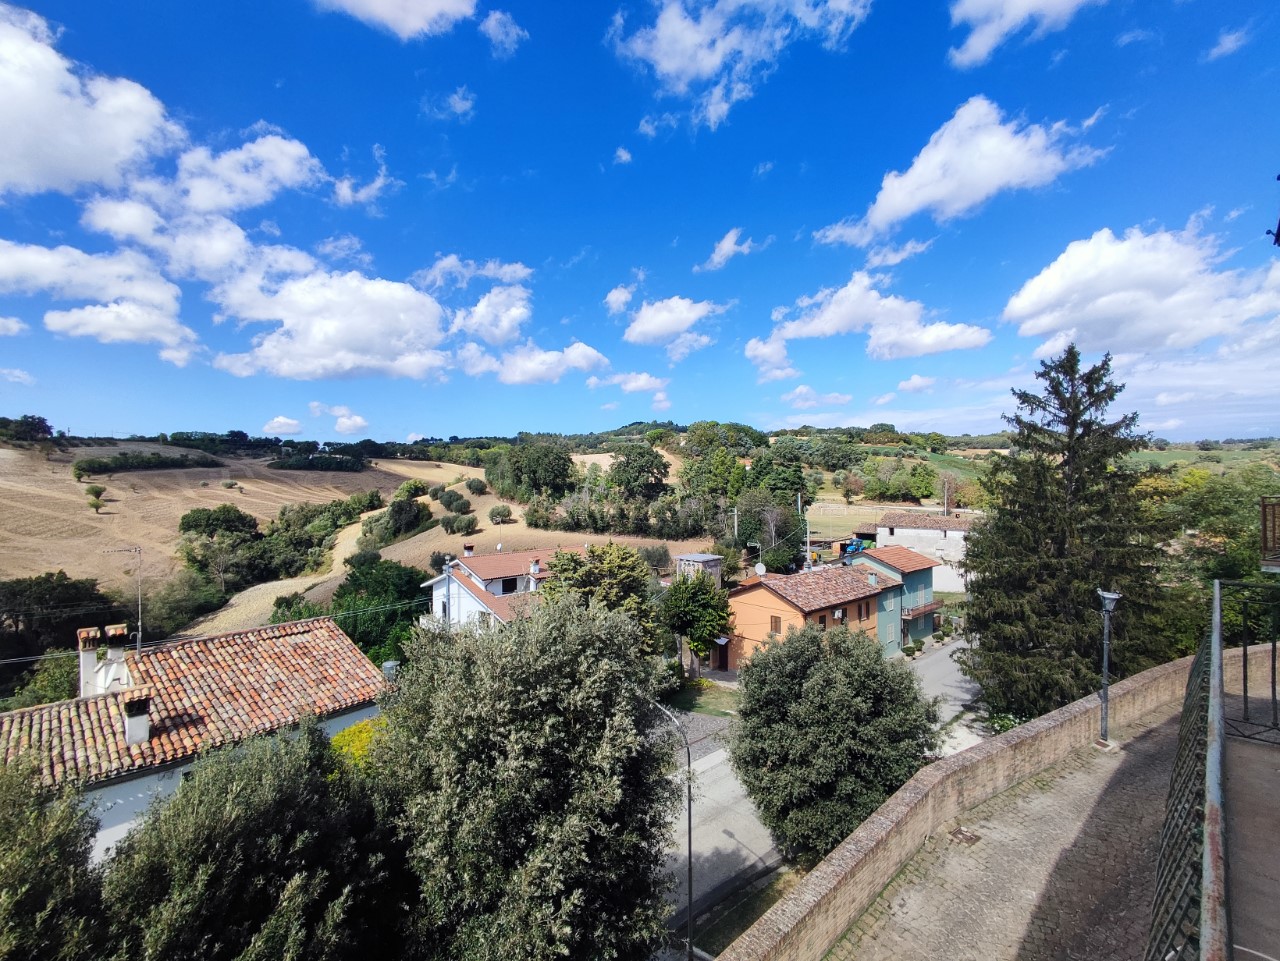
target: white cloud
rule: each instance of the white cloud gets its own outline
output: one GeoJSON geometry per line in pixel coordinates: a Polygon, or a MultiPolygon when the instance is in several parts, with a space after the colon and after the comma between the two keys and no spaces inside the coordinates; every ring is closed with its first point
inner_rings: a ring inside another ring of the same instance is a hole
{"type": "Polygon", "coordinates": [[[667,394],[665,391],[658,391],[653,396],[651,402],[651,408],[656,411],[662,411],[667,410],[671,407],[671,403],[667,394]]]}
{"type": "Polygon", "coordinates": [[[781,401],[788,404],[795,409],[810,409],[822,406],[841,406],[849,403],[852,399],[852,395],[833,392],[825,394],[820,394],[808,385],[800,385],[780,397],[781,401]]]}
{"type": "Polygon", "coordinates": [[[936,383],[936,378],[923,376],[919,374],[913,374],[909,379],[900,382],[897,386],[898,390],[910,393],[930,391],[936,383]]]}
{"type": "Polygon", "coordinates": [[[911,240],[897,247],[888,245],[872,248],[868,253],[866,259],[866,268],[870,270],[885,267],[895,266],[929,249],[935,241],[932,239],[926,242],[911,240]]]}
{"type": "Polygon", "coordinates": [[[109,235],[118,240],[139,242],[148,245],[153,245],[164,224],[160,214],[152,207],[138,200],[95,197],[85,205],[81,220],[86,227],[109,235]]]}
{"type": "Polygon", "coordinates": [[[411,277],[411,281],[419,286],[434,290],[450,286],[461,288],[466,286],[477,277],[494,280],[506,284],[515,284],[528,280],[533,274],[532,269],[519,262],[505,263],[493,258],[482,263],[472,260],[464,260],[456,254],[438,255],[431,267],[418,271],[411,277]]]}
{"type": "Polygon", "coordinates": [[[877,288],[883,279],[858,270],[842,288],[825,288],[796,302],[797,318],[786,320],[793,310],[782,308],[774,311],[775,325],[768,339],[753,338],[746,346],[746,356],[757,365],[760,383],[797,375],[787,355],[786,343],[790,340],[827,337],[862,332],[868,333],[866,352],[875,359],[894,359],[983,346],[992,339],[989,330],[972,325],[937,322],[925,323],[925,305],[898,296],[882,294],[877,288]]]}
{"type": "Polygon", "coordinates": [[[1157,35],[1152,31],[1144,29],[1133,29],[1123,33],[1116,37],[1116,45],[1120,47],[1124,47],[1134,43],[1149,42],[1157,39],[1157,35]]]}
{"type": "Polygon", "coordinates": [[[883,406],[893,401],[897,396],[895,392],[889,392],[872,398],[871,403],[875,406],[883,406]]]}
{"type": "Polygon", "coordinates": [[[608,402],[600,405],[600,410],[606,410],[610,411],[615,410],[620,406],[618,402],[614,401],[612,402],[608,402]]]}
{"type": "Polygon", "coordinates": [[[239,319],[276,324],[270,331],[254,336],[252,349],[244,353],[217,355],[213,365],[240,377],[260,372],[299,380],[368,374],[420,378],[447,365],[447,354],[436,349],[444,338],[442,327],[443,309],[435,299],[407,284],[363,276],[359,272],[335,273],[316,271],[279,282],[250,275],[216,289],[215,296],[222,307],[239,319]]]}
{"type": "MultiPolygon", "coordinates": [[[[339,434],[348,435],[367,430],[368,422],[363,416],[356,414],[348,407],[344,405],[331,406],[320,402],[313,401],[308,404],[312,416],[331,416],[335,417],[334,431],[339,434]]],[[[276,420],[289,420],[286,418],[277,418],[276,420]]],[[[291,423],[297,424],[295,420],[291,423]]]]}
{"type": "Polygon", "coordinates": [[[743,228],[735,227],[727,232],[721,240],[717,242],[710,256],[703,264],[693,266],[694,272],[713,271],[721,269],[735,256],[740,254],[744,255],[764,249],[772,242],[772,236],[761,243],[756,243],[750,238],[741,243],[737,243],[743,228]]]}
{"type": "Polygon", "coordinates": [[[421,440],[426,439],[427,435],[420,434],[415,432],[410,432],[406,437],[406,442],[411,444],[421,440]]]}
{"type": "Polygon", "coordinates": [[[441,34],[449,31],[459,21],[473,17],[476,5],[475,0],[314,0],[320,8],[347,13],[369,25],[388,30],[404,41],[418,37],[441,34]]]}
{"type": "Polygon", "coordinates": [[[623,336],[628,343],[666,346],[670,359],[674,362],[681,360],[691,352],[712,344],[710,336],[689,330],[700,321],[728,310],[728,306],[708,301],[696,302],[684,297],[674,296],[655,302],[645,301],[632,315],[632,319],[623,336]]]}
{"type": "Polygon", "coordinates": [[[495,345],[505,343],[519,336],[521,327],[533,315],[530,306],[531,292],[523,286],[497,286],[482,296],[475,307],[457,310],[450,332],[464,332],[478,337],[488,343],[495,345]]]}
{"type": "Polygon", "coordinates": [[[995,49],[1011,36],[1034,24],[1033,39],[1064,29],[1079,10],[1087,6],[1104,4],[1107,0],[954,0],[950,8],[952,27],[968,27],[971,31],[959,49],[951,48],[949,56],[953,66],[964,68],[984,64],[995,49]]]}
{"type": "Polygon", "coordinates": [[[10,336],[20,334],[28,329],[27,325],[18,318],[14,317],[0,316],[0,336],[10,336]]]}
{"type": "Polygon", "coordinates": [[[623,312],[632,299],[636,285],[620,285],[607,292],[604,302],[610,315],[615,315],[623,312]]]}
{"type": "Polygon", "coordinates": [[[499,382],[518,385],[558,382],[564,374],[571,370],[588,371],[608,366],[608,360],[596,350],[581,342],[574,343],[562,350],[543,350],[531,340],[503,354],[500,360],[487,354],[475,344],[466,344],[456,352],[458,359],[466,374],[473,376],[491,372],[497,373],[499,382]]]}
{"type": "Polygon", "coordinates": [[[490,41],[493,57],[505,60],[513,55],[521,42],[529,38],[528,32],[518,25],[512,16],[504,11],[492,10],[479,25],[480,32],[490,41]]]}
{"type": "Polygon", "coordinates": [[[422,113],[432,119],[468,121],[474,115],[476,96],[464,85],[457,88],[451,93],[438,96],[424,96],[421,105],[422,113]]]}
{"type": "Polygon", "coordinates": [[[183,140],[183,129],[166,117],[163,104],[137,82],[100,76],[71,62],[54,49],[56,35],[41,16],[10,6],[0,6],[0,130],[0,193],[31,194],[49,190],[68,192],[85,185],[118,186],[129,172],[142,168],[150,158],[167,152],[183,140]]]}
{"type": "Polygon", "coordinates": [[[385,159],[385,150],[379,145],[375,145],[373,149],[374,157],[378,164],[378,172],[373,180],[361,187],[357,187],[355,179],[349,175],[335,181],[334,190],[334,201],[341,206],[348,206],[356,204],[373,205],[385,192],[403,187],[403,182],[389,175],[385,159]]]}
{"type": "Polygon", "coordinates": [[[0,379],[25,386],[30,386],[35,384],[35,379],[27,372],[23,370],[15,368],[0,368],[0,379]]]}
{"type": "Polygon", "coordinates": [[[328,237],[317,245],[316,250],[321,256],[332,261],[350,261],[367,268],[372,262],[372,256],[363,249],[363,245],[360,239],[351,234],[328,237]]]}
{"type": "Polygon", "coordinates": [[[1203,58],[1207,63],[1230,55],[1238,51],[1250,41],[1251,37],[1247,27],[1235,31],[1223,29],[1220,33],[1216,45],[1204,54],[1203,58]]]}
{"type": "Polygon", "coordinates": [[[257,206],[270,201],[279,191],[316,184],[324,178],[323,168],[302,142],[271,133],[215,156],[206,146],[192,148],[179,157],[175,187],[185,208],[198,213],[225,213],[257,206]]]}
{"type": "Polygon", "coordinates": [[[301,423],[297,420],[278,414],[261,427],[264,435],[272,436],[281,435],[295,435],[301,432],[301,423]]]}
{"type": "Polygon", "coordinates": [[[1163,391],[1156,394],[1155,401],[1158,406],[1168,406],[1185,402],[1195,397],[1195,393],[1190,391],[1178,392],[1173,392],[1163,391]]]}
{"type": "Polygon", "coordinates": [[[647,392],[657,391],[666,387],[670,383],[669,379],[656,377],[646,372],[633,372],[631,373],[618,373],[604,378],[593,376],[587,379],[587,386],[592,389],[604,386],[618,386],[624,393],[647,392]]]}
{"type": "Polygon", "coordinates": [[[646,115],[639,123],[637,129],[639,133],[650,139],[655,138],[660,131],[674,129],[679,123],[679,118],[670,112],[655,116],[646,115]]]}
{"type": "Polygon", "coordinates": [[[1017,324],[1019,335],[1044,338],[1036,356],[1048,356],[1073,341],[1084,351],[1177,355],[1214,338],[1224,338],[1227,344],[1241,343],[1280,323],[1280,263],[1250,271],[1221,269],[1222,252],[1216,238],[1198,235],[1194,223],[1183,230],[1146,232],[1135,226],[1119,237],[1104,228],[1085,240],[1074,241],[1050,264],[1011,297],[1003,312],[1004,320],[1017,324]]]}
{"type": "Polygon", "coordinates": [[[616,165],[623,165],[630,164],[633,158],[631,152],[624,147],[620,146],[615,151],[613,162],[616,165]]]}
{"type": "Polygon", "coordinates": [[[753,175],[757,178],[762,178],[766,176],[773,170],[775,165],[773,161],[762,161],[756,165],[753,171],[753,175]]]}
{"type": "Polygon", "coordinates": [[[180,290],[163,277],[152,261],[139,252],[126,250],[111,254],[90,254],[68,246],[49,248],[0,240],[0,293],[45,294],[57,300],[96,302],[68,310],[50,310],[43,316],[46,328],[56,333],[92,337],[104,343],[159,343],[162,358],[180,366],[188,362],[197,340],[195,333],[178,322],[180,290]]]}
{"type": "Polygon", "coordinates": [[[1089,147],[1063,143],[1074,131],[1063,121],[1047,127],[1015,119],[1005,122],[999,106],[979,94],[965,103],[930,139],[906,172],[891,171],[884,176],[878,196],[861,219],[841,221],[815,232],[815,239],[822,243],[842,243],[867,246],[916,213],[929,212],[938,224],[970,213],[1000,192],[1046,186],[1064,173],[1093,163],[1104,153],[1089,147]]]}
{"type": "Polygon", "coordinates": [[[826,3],[798,2],[794,0],[661,0],[655,21],[627,36],[621,13],[616,15],[609,35],[619,56],[651,67],[663,92],[692,100],[694,122],[714,129],[725,120],[732,106],[753,96],[755,86],[771,73],[784,50],[799,39],[818,38],[829,49],[839,48],[870,11],[870,0],[842,0],[826,3]]]}

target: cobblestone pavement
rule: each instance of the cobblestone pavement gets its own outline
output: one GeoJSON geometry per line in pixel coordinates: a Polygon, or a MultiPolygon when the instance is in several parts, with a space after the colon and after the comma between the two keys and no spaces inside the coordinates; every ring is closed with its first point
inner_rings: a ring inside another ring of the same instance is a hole
{"type": "Polygon", "coordinates": [[[1163,810],[1176,744],[1179,704],[1172,704],[1113,734],[1120,747],[1108,755],[1088,747],[949,823],[930,839],[828,955],[829,961],[906,961],[944,958],[953,961],[1045,961],[1131,959],[1142,955],[1149,923],[1163,810]]]}

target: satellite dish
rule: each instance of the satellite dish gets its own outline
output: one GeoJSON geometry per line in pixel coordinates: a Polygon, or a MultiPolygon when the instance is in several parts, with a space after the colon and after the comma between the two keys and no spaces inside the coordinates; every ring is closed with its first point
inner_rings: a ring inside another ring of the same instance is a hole
{"type": "Polygon", "coordinates": [[[766,566],[762,563],[758,563],[754,565],[754,570],[757,576],[763,576],[767,570],[766,566]]]}
{"type": "Polygon", "coordinates": [[[499,542],[496,546],[496,550],[497,552],[501,552],[502,548],[502,544],[499,542]]]}

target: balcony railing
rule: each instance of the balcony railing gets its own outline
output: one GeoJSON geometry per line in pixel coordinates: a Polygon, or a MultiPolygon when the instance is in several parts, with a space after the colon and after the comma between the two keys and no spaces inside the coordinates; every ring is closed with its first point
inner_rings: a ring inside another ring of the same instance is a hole
{"type": "Polygon", "coordinates": [[[939,600],[935,600],[930,602],[913,607],[904,607],[903,612],[903,618],[908,620],[913,619],[941,610],[945,605],[945,601],[939,600]]]}

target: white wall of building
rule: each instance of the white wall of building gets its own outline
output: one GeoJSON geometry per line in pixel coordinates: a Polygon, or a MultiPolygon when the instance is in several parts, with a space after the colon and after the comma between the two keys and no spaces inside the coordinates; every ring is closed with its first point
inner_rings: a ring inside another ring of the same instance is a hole
{"type": "Polygon", "coordinates": [[[930,529],[895,527],[891,535],[889,527],[877,527],[876,548],[893,545],[907,547],[925,556],[942,562],[942,566],[934,569],[934,591],[962,592],[966,589],[957,564],[965,557],[965,532],[952,530],[946,531],[930,529]]]}

